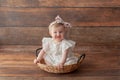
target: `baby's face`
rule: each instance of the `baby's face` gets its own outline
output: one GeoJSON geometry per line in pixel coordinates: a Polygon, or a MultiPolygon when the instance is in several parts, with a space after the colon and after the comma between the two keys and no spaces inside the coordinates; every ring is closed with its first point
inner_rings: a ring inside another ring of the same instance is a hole
{"type": "Polygon", "coordinates": [[[63,40],[65,35],[65,28],[62,26],[58,26],[60,27],[52,28],[51,29],[50,34],[54,41],[59,42],[63,40]]]}

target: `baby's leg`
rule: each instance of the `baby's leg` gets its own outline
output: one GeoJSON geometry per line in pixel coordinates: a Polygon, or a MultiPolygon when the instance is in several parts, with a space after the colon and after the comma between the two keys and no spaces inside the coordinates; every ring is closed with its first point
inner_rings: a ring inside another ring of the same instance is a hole
{"type": "Polygon", "coordinates": [[[45,56],[44,55],[44,60],[47,66],[48,65],[52,65],[53,61],[51,57],[52,56],[47,56],[49,55],[45,56]]]}
{"type": "Polygon", "coordinates": [[[65,65],[76,64],[78,59],[77,57],[70,57],[72,58],[68,58],[66,61],[65,65]]]}
{"type": "Polygon", "coordinates": [[[46,65],[47,65],[51,66],[52,64],[48,61],[45,60],[46,65]]]}

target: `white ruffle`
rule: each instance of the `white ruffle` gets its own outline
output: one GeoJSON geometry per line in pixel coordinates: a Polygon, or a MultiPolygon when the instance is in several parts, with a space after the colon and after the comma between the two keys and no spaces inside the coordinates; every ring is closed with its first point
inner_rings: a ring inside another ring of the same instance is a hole
{"type": "Polygon", "coordinates": [[[45,57],[44,57],[46,61],[50,62],[51,64],[56,65],[58,64],[61,58],[62,54],[65,50],[69,48],[68,58],[67,59],[65,65],[72,64],[76,63],[77,62],[77,58],[74,56],[73,55],[72,49],[74,48],[75,44],[75,42],[71,40],[64,40],[66,39],[62,40],[59,44],[54,43],[53,39],[52,38],[48,38],[46,37],[42,39],[42,45],[43,49],[46,53],[45,57]]]}

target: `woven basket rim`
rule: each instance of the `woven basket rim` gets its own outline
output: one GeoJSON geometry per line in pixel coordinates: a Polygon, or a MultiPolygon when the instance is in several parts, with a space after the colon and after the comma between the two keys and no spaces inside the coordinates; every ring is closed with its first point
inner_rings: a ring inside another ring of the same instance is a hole
{"type": "MultiPolygon", "coordinates": [[[[71,72],[77,69],[79,68],[77,67],[79,67],[81,63],[84,58],[83,56],[83,59],[77,63],[75,64],[65,65],[64,64],[63,69],[59,69],[59,71],[56,66],[48,65],[47,65],[44,63],[37,63],[37,64],[40,68],[42,70],[52,73],[66,73],[71,72]]],[[[77,55],[76,55],[77,57],[79,56],[77,55]]]]}

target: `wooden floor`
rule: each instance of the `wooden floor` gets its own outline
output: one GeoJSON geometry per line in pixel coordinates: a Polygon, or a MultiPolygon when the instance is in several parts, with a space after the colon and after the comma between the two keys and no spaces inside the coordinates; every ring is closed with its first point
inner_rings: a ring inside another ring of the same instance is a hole
{"type": "Polygon", "coordinates": [[[120,46],[102,46],[104,45],[98,46],[99,45],[93,46],[84,46],[78,47],[75,51],[80,53],[84,53],[86,54],[86,58],[85,59],[79,68],[79,69],[71,73],[65,74],[56,74],[48,73],[39,69],[39,68],[37,65],[33,64],[33,60],[35,57],[35,49],[39,47],[40,46],[31,46],[13,45],[9,45],[5,46],[1,45],[0,50],[0,80],[68,80],[66,79],[73,80],[110,80],[120,80],[120,46]]]}

